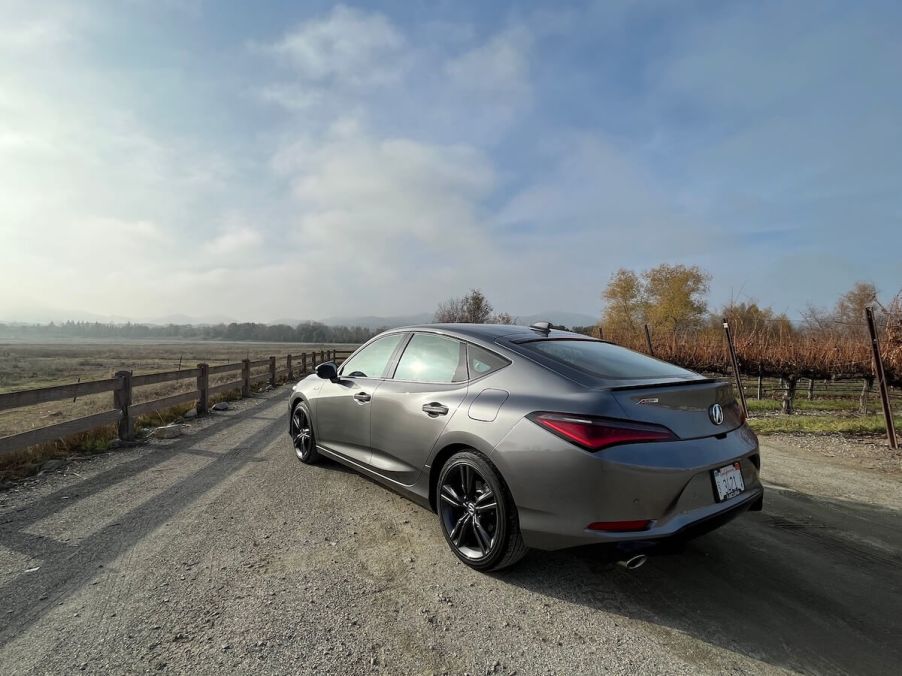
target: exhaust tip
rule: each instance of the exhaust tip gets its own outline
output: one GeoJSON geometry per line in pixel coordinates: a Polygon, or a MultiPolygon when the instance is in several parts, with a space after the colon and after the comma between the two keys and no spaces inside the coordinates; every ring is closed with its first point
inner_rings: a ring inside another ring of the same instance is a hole
{"type": "Polygon", "coordinates": [[[640,554],[618,561],[618,565],[628,570],[636,570],[646,563],[648,557],[644,554],[640,554]]]}

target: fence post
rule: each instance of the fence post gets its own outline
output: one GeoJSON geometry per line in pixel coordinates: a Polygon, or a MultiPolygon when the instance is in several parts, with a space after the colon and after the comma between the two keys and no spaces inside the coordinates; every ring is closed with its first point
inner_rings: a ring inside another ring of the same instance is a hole
{"type": "Polygon", "coordinates": [[[649,328],[647,322],[644,326],[644,330],[648,348],[648,352],[650,356],[654,356],[654,352],[649,328]]]}
{"type": "Polygon", "coordinates": [[[807,392],[807,396],[808,400],[814,400],[814,379],[809,377],[809,380],[807,392]]]}
{"type": "Polygon", "coordinates": [[[317,356],[316,351],[312,351],[311,354],[311,371],[315,371],[317,364],[317,356]]]}
{"type": "Polygon", "coordinates": [[[748,409],[740,372],[738,360],[736,353],[731,330],[728,321],[724,317],[723,324],[729,349],[735,379],[744,416],[748,418],[748,409]]]}
{"type": "Polygon", "coordinates": [[[301,354],[301,358],[302,368],[301,375],[307,375],[307,353],[303,353],[301,354]]]}
{"type": "Polygon", "coordinates": [[[270,383],[272,387],[276,387],[276,356],[270,356],[269,359],[270,383]]]}
{"type": "Polygon", "coordinates": [[[859,398],[859,413],[866,415],[868,414],[868,400],[869,394],[873,386],[873,376],[865,376],[861,392],[859,398]]]}
{"type": "Polygon", "coordinates": [[[294,374],[293,375],[292,359],[292,355],[288,353],[286,361],[288,377],[289,381],[293,380],[294,374]]]}
{"type": "Polygon", "coordinates": [[[196,366],[199,370],[197,378],[197,385],[198,395],[196,407],[197,416],[203,415],[207,413],[208,409],[209,367],[207,363],[200,363],[196,366]]]}
{"type": "Polygon", "coordinates": [[[756,400],[762,400],[763,380],[763,368],[760,363],[758,369],[757,381],[756,400]]]}
{"type": "Polygon", "coordinates": [[[898,448],[893,418],[880,350],[878,334],[874,320],[872,306],[867,306],[865,312],[869,331],[873,357],[875,376],[878,382],[882,406],[886,424],[887,435],[890,448],[894,450],[898,448]]]}
{"type": "Polygon", "coordinates": [[[129,413],[132,397],[131,379],[132,375],[132,371],[119,371],[114,374],[119,381],[117,388],[114,392],[114,407],[120,411],[120,416],[118,424],[118,436],[120,440],[131,440],[134,435],[134,422],[131,418],[129,413]]]}
{"type": "Polygon", "coordinates": [[[783,381],[785,384],[785,388],[783,389],[781,409],[784,414],[790,415],[794,413],[794,400],[796,393],[798,378],[796,375],[783,376],[783,381]]]}
{"type": "Polygon", "coordinates": [[[242,379],[241,396],[246,397],[250,396],[250,359],[242,360],[242,379]]]}

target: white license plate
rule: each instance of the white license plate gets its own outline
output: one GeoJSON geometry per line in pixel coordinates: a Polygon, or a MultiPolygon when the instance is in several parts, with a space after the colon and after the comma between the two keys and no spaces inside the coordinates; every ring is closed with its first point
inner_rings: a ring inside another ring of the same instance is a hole
{"type": "Polygon", "coordinates": [[[743,492],[745,488],[740,465],[738,461],[731,464],[712,471],[717,497],[717,501],[720,502],[735,496],[743,492]]]}

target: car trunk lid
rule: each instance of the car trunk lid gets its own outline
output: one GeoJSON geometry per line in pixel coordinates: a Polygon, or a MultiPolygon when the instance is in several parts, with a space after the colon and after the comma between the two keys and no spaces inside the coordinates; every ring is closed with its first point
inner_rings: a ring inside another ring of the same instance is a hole
{"type": "Polygon", "coordinates": [[[670,380],[654,383],[647,382],[616,385],[609,390],[624,412],[624,417],[630,420],[639,421],[665,426],[682,439],[689,439],[720,435],[738,427],[744,422],[741,410],[736,401],[730,383],[713,379],[697,379],[686,381],[674,382],[670,380]]]}

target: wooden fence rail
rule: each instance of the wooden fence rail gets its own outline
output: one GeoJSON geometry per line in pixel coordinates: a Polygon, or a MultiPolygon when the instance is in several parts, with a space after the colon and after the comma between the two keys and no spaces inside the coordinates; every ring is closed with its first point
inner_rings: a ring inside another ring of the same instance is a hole
{"type": "Polygon", "coordinates": [[[283,357],[284,368],[278,367],[279,359],[275,356],[226,364],[210,365],[202,363],[193,368],[147,374],[133,375],[131,371],[120,371],[112,378],[0,394],[0,411],[90,395],[113,392],[113,407],[109,410],[0,438],[0,455],[34,445],[56,441],[75,434],[88,432],[110,425],[117,425],[119,438],[125,440],[133,439],[135,422],[139,416],[166,410],[180,404],[195,402],[198,416],[207,414],[211,397],[238,390],[243,398],[250,395],[251,385],[267,382],[274,387],[282,376],[289,380],[312,373],[317,363],[333,360],[340,364],[353,350],[322,350],[283,357]],[[188,379],[196,380],[195,389],[140,403],[133,403],[134,388],[188,379]],[[241,378],[210,386],[210,376],[239,372],[241,378]],[[266,371],[258,371],[265,366],[266,371]]]}

